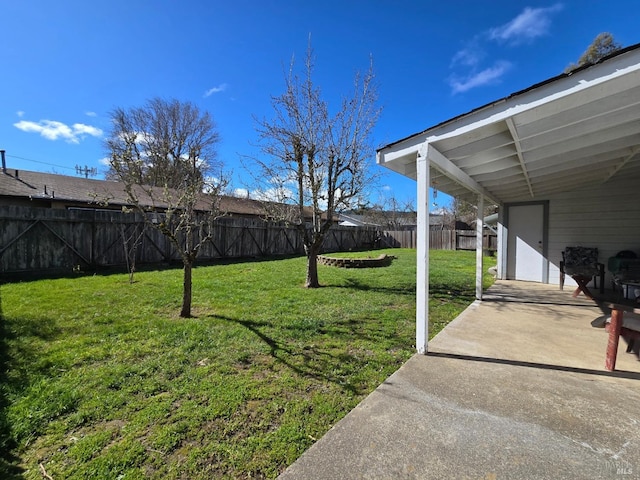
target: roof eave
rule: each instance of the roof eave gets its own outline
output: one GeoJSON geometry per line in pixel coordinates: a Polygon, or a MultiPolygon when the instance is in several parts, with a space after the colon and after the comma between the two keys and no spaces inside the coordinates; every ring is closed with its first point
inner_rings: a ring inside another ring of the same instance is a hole
{"type": "Polygon", "coordinates": [[[424,130],[390,143],[381,147],[376,150],[378,159],[381,152],[409,140],[415,140],[419,137],[424,137],[425,141],[433,130],[434,131],[477,113],[486,110],[493,109],[497,106],[522,95],[545,86],[575,75],[579,73],[635,50],[640,50],[640,42],[631,46],[624,48],[602,58],[598,62],[586,64],[578,67],[567,73],[563,73],[532,85],[524,89],[517,91],[497,100],[491,102],[475,108],[467,112],[448,119],[424,130]]]}

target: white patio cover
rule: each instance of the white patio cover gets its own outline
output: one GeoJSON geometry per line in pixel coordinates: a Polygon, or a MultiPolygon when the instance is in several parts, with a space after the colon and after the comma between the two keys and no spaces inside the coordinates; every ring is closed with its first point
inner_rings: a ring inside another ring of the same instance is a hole
{"type": "MultiPolygon", "coordinates": [[[[617,176],[640,178],[640,43],[610,55],[596,64],[582,67],[568,74],[563,74],[439,124],[428,129],[380,148],[377,153],[377,163],[416,180],[418,184],[418,267],[417,350],[426,353],[428,290],[428,188],[433,187],[440,191],[476,204],[483,201],[498,204],[542,200],[553,194],[605,183],[617,176]]],[[[477,297],[481,298],[482,255],[480,250],[477,280],[477,297]]],[[[482,228],[482,218],[478,218],[478,229],[482,228]]]]}

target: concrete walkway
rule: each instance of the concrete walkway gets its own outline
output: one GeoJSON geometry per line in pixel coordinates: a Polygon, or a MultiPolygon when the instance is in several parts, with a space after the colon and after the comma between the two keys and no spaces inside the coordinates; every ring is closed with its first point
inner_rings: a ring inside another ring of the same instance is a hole
{"type": "Polygon", "coordinates": [[[430,342],[428,355],[416,355],[391,376],[283,473],[281,479],[521,479],[640,479],[640,363],[636,355],[625,353],[626,344],[621,340],[616,371],[608,373],[604,368],[607,333],[590,325],[603,314],[591,301],[571,298],[571,287],[562,292],[555,286],[521,282],[499,281],[487,292],[483,301],[474,303],[430,342]]]}

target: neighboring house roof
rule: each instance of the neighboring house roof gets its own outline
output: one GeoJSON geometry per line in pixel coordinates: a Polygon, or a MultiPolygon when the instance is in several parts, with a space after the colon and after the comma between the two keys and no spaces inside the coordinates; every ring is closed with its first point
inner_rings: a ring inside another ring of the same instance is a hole
{"type": "MultiPolygon", "coordinates": [[[[19,200],[24,204],[28,203],[37,206],[56,206],[60,208],[77,207],[100,208],[119,208],[130,205],[126,191],[123,184],[119,182],[68,176],[56,174],[10,169],[0,173],[0,199],[13,199],[8,203],[15,203],[19,200]]],[[[230,214],[252,216],[266,216],[265,204],[257,200],[227,196],[223,196],[220,200],[220,210],[230,214]]],[[[151,207],[166,208],[166,204],[160,201],[153,201],[146,195],[142,189],[138,189],[139,197],[142,205],[151,207]]],[[[202,210],[207,210],[210,204],[203,193],[203,198],[196,207],[202,210]]],[[[163,189],[155,187],[156,199],[162,199],[163,189]]]]}
{"type": "Polygon", "coordinates": [[[407,226],[415,226],[417,222],[417,217],[415,212],[372,211],[366,214],[361,214],[350,211],[339,213],[340,225],[347,226],[363,226],[382,227],[386,228],[388,225],[407,226]]]}
{"type": "MultiPolygon", "coordinates": [[[[53,174],[10,169],[6,169],[0,176],[0,195],[7,197],[16,197],[34,199],[44,199],[48,200],[55,199],[62,201],[67,200],[86,203],[94,203],[96,199],[93,195],[112,196],[114,204],[119,202],[118,196],[125,198],[124,190],[116,187],[118,183],[53,174]]],[[[120,204],[127,203],[120,200],[120,204]]]]}
{"type": "Polygon", "coordinates": [[[381,225],[368,221],[366,216],[348,212],[345,213],[339,213],[339,224],[342,226],[368,226],[377,227],[381,225]]]}
{"type": "Polygon", "coordinates": [[[377,153],[377,163],[411,178],[418,179],[418,170],[423,164],[417,159],[426,159],[431,167],[431,174],[420,178],[444,193],[475,203],[479,195],[498,205],[510,202],[520,202],[546,198],[553,194],[604,183],[615,177],[640,177],[640,137],[637,132],[640,121],[640,43],[609,55],[593,65],[587,65],[549,79],[380,148],[377,153]]]}
{"type": "MultiPolygon", "coordinates": [[[[113,181],[101,180],[30,171],[8,169],[0,175],[0,197],[27,198],[36,204],[47,202],[54,203],[61,207],[85,206],[95,208],[119,208],[130,205],[127,193],[122,183],[113,181]]],[[[256,215],[264,214],[264,209],[258,201],[223,196],[221,209],[230,213],[256,215]]],[[[149,195],[141,188],[134,188],[141,204],[146,207],[166,208],[168,204],[161,199],[165,198],[163,188],[156,187],[151,190],[153,195],[149,195]]],[[[198,203],[197,208],[203,210],[210,209],[205,195],[198,203]]]]}

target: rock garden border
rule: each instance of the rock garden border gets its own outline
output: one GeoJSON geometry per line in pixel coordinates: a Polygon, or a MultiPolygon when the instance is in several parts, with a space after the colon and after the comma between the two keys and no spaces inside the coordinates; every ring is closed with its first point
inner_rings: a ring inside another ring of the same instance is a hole
{"type": "Polygon", "coordinates": [[[382,254],[376,258],[338,258],[321,255],[318,256],[318,262],[323,265],[332,266],[343,268],[374,268],[390,266],[393,259],[398,257],[382,254]]]}

